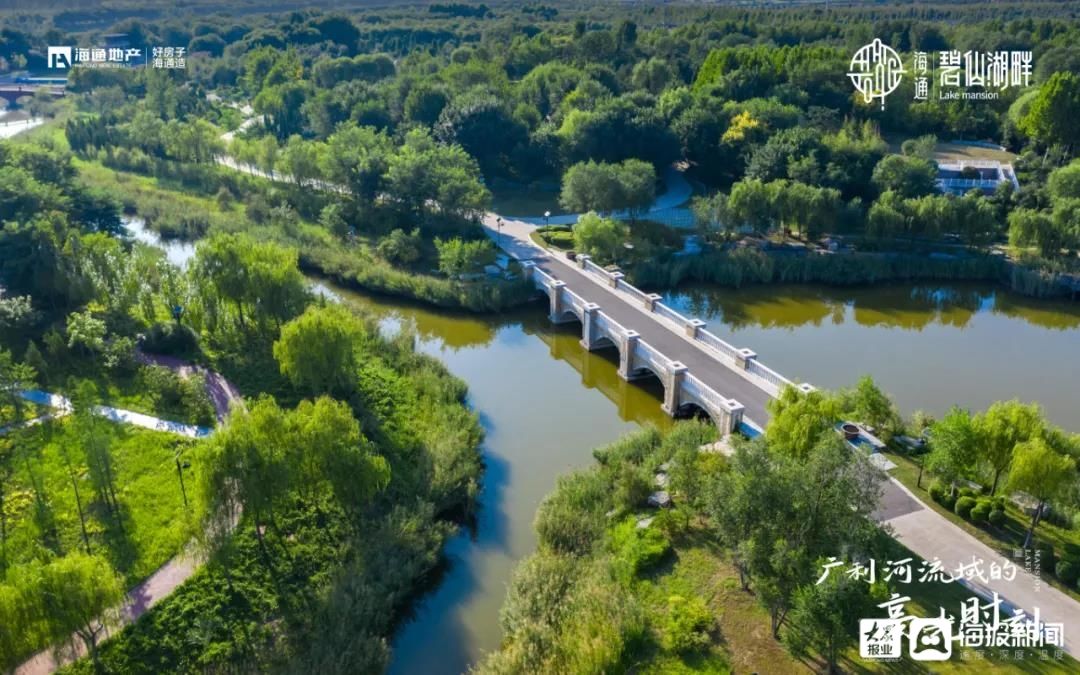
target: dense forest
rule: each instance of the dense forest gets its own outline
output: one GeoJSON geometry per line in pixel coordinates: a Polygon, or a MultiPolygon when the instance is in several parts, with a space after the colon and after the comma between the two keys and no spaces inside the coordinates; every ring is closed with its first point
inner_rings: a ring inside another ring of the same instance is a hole
{"type": "MultiPolygon", "coordinates": [[[[622,264],[640,284],[664,286],[688,277],[727,283],[798,279],[850,284],[892,278],[996,278],[1032,295],[1068,292],[1080,240],[1074,158],[1080,136],[1071,113],[1080,100],[1075,22],[1067,5],[1005,4],[990,19],[980,7],[961,3],[916,8],[800,7],[755,11],[721,7],[643,7],[623,12],[604,5],[467,5],[459,3],[363,10],[351,16],[308,9],[280,15],[238,14],[192,24],[171,18],[133,19],[69,36],[73,42],[120,31],[132,44],[184,46],[188,55],[186,70],[75,68],[67,90],[78,94],[77,113],[67,112],[67,140],[75,153],[117,169],[197,187],[208,196],[246,200],[254,221],[283,204],[359,251],[365,265],[345,265],[357,284],[452,305],[499,308],[516,297],[504,289],[491,301],[491,289],[451,292],[435,276],[469,278],[491,262],[491,251],[453,249],[441,264],[434,239],[478,239],[468,224],[509,195],[527,194],[535,203],[576,212],[640,211],[665,190],[664,173],[675,162],[695,187],[693,219],[709,246],[699,261],[676,260],[677,243],[646,225],[607,229],[614,235],[572,237],[564,226],[543,236],[622,264]],[[913,78],[906,78],[883,106],[865,103],[846,76],[853,51],[876,36],[894,46],[906,62],[922,51],[934,62],[940,52],[1032,52],[1030,77],[986,100],[941,97],[947,88],[934,76],[926,100],[915,100],[913,78]],[[940,194],[937,163],[957,148],[953,140],[997,145],[1019,179],[963,194],[940,194]],[[827,235],[840,238],[856,256],[801,260],[794,271],[778,256],[731,255],[738,238],[765,235],[779,249],[793,242],[813,248],[827,235]],[[236,165],[289,180],[268,199],[254,196],[214,160],[225,155],[236,165]],[[330,186],[347,197],[331,206],[314,193],[330,186]],[[926,264],[927,252],[952,254],[953,264],[926,264]],[[633,242],[633,253],[614,254],[616,238],[633,242]],[[392,280],[394,269],[409,271],[412,280],[392,280]],[[1013,265],[987,253],[1006,250],[1013,265]]],[[[42,65],[43,45],[65,33],[6,28],[0,54],[10,67],[42,65]]],[[[200,237],[208,225],[176,214],[157,223],[167,233],[200,237]]],[[[339,272],[344,264],[304,249],[314,266],[339,272]]]]}

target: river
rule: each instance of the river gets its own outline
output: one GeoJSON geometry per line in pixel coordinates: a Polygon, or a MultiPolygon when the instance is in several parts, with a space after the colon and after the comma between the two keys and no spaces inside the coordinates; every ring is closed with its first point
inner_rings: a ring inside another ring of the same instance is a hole
{"type": "MultiPolygon", "coordinates": [[[[483,449],[486,469],[476,530],[459,534],[447,547],[448,567],[436,588],[422,600],[394,640],[393,674],[456,675],[499,644],[498,614],[514,564],[534,549],[533,516],[542,498],[551,491],[558,476],[592,461],[590,451],[645,423],[671,424],[660,410],[660,386],[653,380],[628,385],[617,377],[613,351],[590,354],[581,349],[577,324],[557,327],[548,323],[544,303],[496,316],[435,311],[418,304],[369,296],[318,282],[315,288],[373,315],[387,332],[408,329],[416,334],[418,348],[439,358],[469,385],[469,403],[479,412],[487,434],[483,449]]],[[[887,286],[849,290],[792,286],[771,286],[737,290],[694,287],[667,294],[665,302],[706,320],[725,340],[757,350],[763,361],[781,372],[826,388],[850,385],[861,373],[871,373],[907,413],[919,407],[938,415],[955,403],[978,410],[994,400],[1017,397],[1041,402],[1053,420],[1074,432],[1080,427],[1080,305],[1030,300],[987,285],[952,284],[927,286],[887,286]]],[[[142,233],[139,238],[166,248],[170,260],[182,264],[191,253],[142,233]]]]}

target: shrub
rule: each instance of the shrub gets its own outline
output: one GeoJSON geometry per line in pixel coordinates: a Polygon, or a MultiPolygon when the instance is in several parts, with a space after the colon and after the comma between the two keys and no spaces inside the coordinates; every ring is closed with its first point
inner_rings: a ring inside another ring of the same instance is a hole
{"type": "Polygon", "coordinates": [[[173,322],[160,322],[153,325],[142,340],[142,348],[148,353],[171,355],[187,355],[198,351],[198,337],[192,329],[184,325],[173,322]]]}
{"type": "Polygon", "coordinates": [[[992,509],[991,501],[987,499],[978,499],[975,505],[971,510],[970,515],[972,521],[977,523],[986,522],[992,509]]]}
{"type": "Polygon", "coordinates": [[[614,488],[615,505],[626,510],[631,510],[644,504],[652,491],[651,473],[643,468],[627,463],[618,468],[614,488]]]}
{"type": "Polygon", "coordinates": [[[556,490],[547,496],[538,509],[535,526],[540,542],[559,552],[581,555],[590,552],[594,543],[603,533],[603,515],[610,507],[610,490],[608,484],[597,472],[579,472],[559,479],[556,490]]]}
{"type": "Polygon", "coordinates": [[[376,250],[381,257],[397,265],[411,265],[421,258],[421,239],[419,230],[415,229],[407,235],[402,229],[394,229],[378,243],[376,250]]]}
{"type": "Polygon", "coordinates": [[[946,491],[939,502],[946,508],[952,510],[958,498],[946,491]]]}
{"type": "Polygon", "coordinates": [[[976,504],[975,499],[969,496],[962,496],[956,500],[954,508],[955,513],[966,519],[970,518],[972,509],[976,504]]]}
{"type": "Polygon", "coordinates": [[[662,641],[665,649],[677,653],[692,652],[706,647],[710,641],[709,634],[714,625],[713,618],[704,601],[698,597],[693,597],[688,600],[681,596],[675,595],[668,598],[668,613],[664,624],[662,641]]]}
{"type": "Polygon", "coordinates": [[[637,575],[658,563],[670,549],[670,541],[659,528],[653,527],[638,528],[635,517],[629,517],[613,530],[610,537],[610,546],[614,554],[613,564],[618,578],[625,584],[629,584],[637,575]]]}
{"type": "Polygon", "coordinates": [[[988,520],[990,524],[996,527],[1001,527],[1005,522],[1007,517],[1004,511],[996,508],[991,510],[988,516],[988,520]]]}
{"type": "Polygon", "coordinates": [[[1004,511],[1006,507],[1006,501],[1005,497],[999,495],[992,498],[991,502],[993,510],[1000,510],[1004,511]]]}
{"type": "Polygon", "coordinates": [[[974,498],[979,494],[974,489],[967,487],[959,489],[959,497],[965,497],[974,498]]]}
{"type": "Polygon", "coordinates": [[[948,488],[941,480],[934,480],[931,484],[928,489],[929,494],[933,500],[939,503],[943,503],[943,500],[948,493],[948,488]]]}
{"type": "Polygon", "coordinates": [[[1071,585],[1075,583],[1080,576],[1080,563],[1070,560],[1062,560],[1057,562],[1055,569],[1055,574],[1060,581],[1067,585],[1071,585]]]}
{"type": "Polygon", "coordinates": [[[1052,544],[1045,542],[1037,542],[1034,548],[1039,554],[1040,559],[1039,561],[1040,567],[1044,570],[1053,570],[1055,567],[1055,552],[1052,544]]]}

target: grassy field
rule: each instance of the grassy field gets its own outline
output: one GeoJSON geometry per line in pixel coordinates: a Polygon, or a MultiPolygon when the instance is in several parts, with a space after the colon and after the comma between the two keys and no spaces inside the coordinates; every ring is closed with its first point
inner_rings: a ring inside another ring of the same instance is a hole
{"type": "MultiPolygon", "coordinates": [[[[97,428],[110,440],[120,512],[119,521],[96,495],[88,476],[84,452],[72,433],[69,418],[14,432],[6,438],[8,449],[0,455],[6,525],[5,554],[10,565],[84,549],[77,504],[65,454],[71,461],[86,519],[87,532],[91,551],[106,556],[131,586],[140,581],[181,550],[193,534],[177,474],[175,455],[190,456],[192,442],[167,434],[102,421],[97,428]]],[[[194,484],[188,468],[188,490],[194,484]]]]}
{"type": "MultiPolygon", "coordinates": [[[[1014,550],[1022,546],[1031,518],[1010,501],[1006,505],[1006,521],[1000,528],[987,524],[976,524],[963,518],[930,497],[928,489],[934,478],[928,471],[922,476],[921,487],[917,487],[919,466],[907,456],[893,453],[884,454],[898,466],[889,472],[931,508],[994,550],[1007,557],[1011,556],[1014,550]]],[[[1080,535],[1077,531],[1060,527],[1044,519],[1038,526],[1035,533],[1036,539],[1053,545],[1059,557],[1066,546],[1080,548],[1080,535]]],[[[1080,601],[1080,593],[1077,588],[1064,585],[1054,576],[1052,570],[1044,570],[1042,577],[1045,581],[1080,601]]]]}

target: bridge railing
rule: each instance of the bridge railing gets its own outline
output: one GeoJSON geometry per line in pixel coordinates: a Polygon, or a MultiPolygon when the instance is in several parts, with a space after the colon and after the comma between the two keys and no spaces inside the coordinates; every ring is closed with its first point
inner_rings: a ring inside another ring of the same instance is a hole
{"type": "Polygon", "coordinates": [[[662,303],[656,302],[653,308],[654,313],[678,324],[682,327],[688,326],[691,320],[682,315],[682,314],[662,303]]]}
{"type": "Polygon", "coordinates": [[[736,348],[712,333],[703,328],[698,329],[696,339],[719,352],[729,360],[734,361],[736,357],[737,352],[736,348]]]}
{"type": "Polygon", "coordinates": [[[708,404],[712,405],[728,413],[733,412],[739,408],[733,401],[721,395],[698,378],[687,372],[684,379],[683,385],[690,392],[696,395],[708,404]]]}
{"type": "MultiPolygon", "coordinates": [[[[754,353],[746,354],[749,350],[740,350],[701,326],[699,321],[692,332],[694,341],[708,348],[716,358],[734,369],[742,372],[764,390],[775,396],[785,387],[796,383],[759,361],[754,353]]],[[[605,280],[605,285],[612,286],[640,301],[643,307],[648,308],[651,304],[651,312],[680,326],[690,334],[689,328],[696,322],[661,302],[648,302],[650,296],[589,260],[587,256],[583,256],[581,268],[593,276],[605,280]]],[[[603,327],[613,334],[625,336],[627,329],[599,310],[596,315],[603,327]]],[[[555,278],[535,266],[530,266],[536,287],[551,290],[555,278]]],[[[715,398],[710,400],[717,406],[728,400],[694,377],[703,391],[712,392],[715,398]]],[[[657,367],[670,365],[671,360],[648,345],[639,340],[642,349],[656,353],[663,359],[663,363],[654,363],[657,367]]],[[[563,290],[571,298],[575,306],[583,307],[588,302],[567,288],[563,290]]],[[[804,389],[810,385],[803,385],[804,389]]]]}
{"type": "Polygon", "coordinates": [[[586,254],[578,257],[579,267],[592,277],[602,280],[606,286],[613,287],[627,295],[648,311],[677,325],[697,342],[710,349],[713,354],[728,365],[740,370],[758,383],[764,389],[776,396],[783,387],[795,383],[762,363],[755,356],[741,357],[740,350],[703,327],[704,322],[688,317],[667,305],[654,299],[658,296],[650,296],[626,281],[593,262],[586,254]]]}
{"type": "Polygon", "coordinates": [[[792,381],[756,360],[750,360],[747,364],[746,372],[761,378],[773,386],[776,394],[787,385],[795,384],[792,381]]]}
{"type": "Polygon", "coordinates": [[[659,351],[644,341],[639,339],[636,343],[636,347],[635,356],[643,360],[647,363],[658,369],[665,370],[671,367],[673,362],[659,351]]]}
{"type": "Polygon", "coordinates": [[[616,282],[616,288],[625,292],[631,295],[636,299],[643,303],[648,299],[648,295],[642,291],[633,286],[622,279],[618,279],[616,282]]]}

